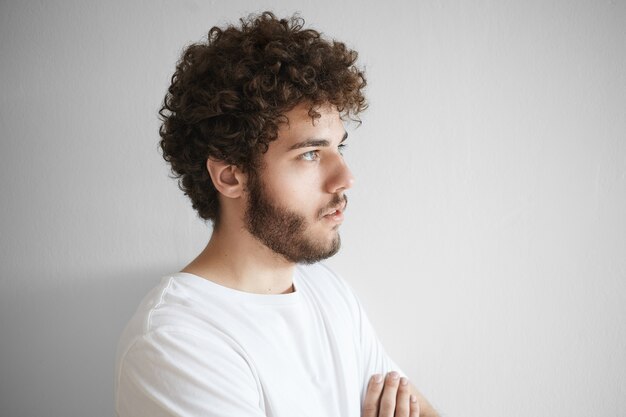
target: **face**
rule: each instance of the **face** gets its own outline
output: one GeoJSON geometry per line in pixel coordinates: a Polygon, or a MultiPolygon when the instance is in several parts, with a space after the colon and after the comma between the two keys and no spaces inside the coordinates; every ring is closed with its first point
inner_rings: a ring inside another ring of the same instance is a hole
{"type": "Polygon", "coordinates": [[[343,143],[347,135],[337,109],[327,106],[316,109],[322,116],[313,122],[308,113],[308,106],[301,105],[286,113],[289,123],[281,126],[276,140],[270,143],[268,150],[262,157],[261,169],[249,175],[247,186],[247,207],[245,215],[245,223],[248,231],[274,252],[295,263],[313,263],[334,255],[340,248],[339,226],[342,222],[347,199],[345,192],[352,184],[354,179],[342,156],[343,143]]]}

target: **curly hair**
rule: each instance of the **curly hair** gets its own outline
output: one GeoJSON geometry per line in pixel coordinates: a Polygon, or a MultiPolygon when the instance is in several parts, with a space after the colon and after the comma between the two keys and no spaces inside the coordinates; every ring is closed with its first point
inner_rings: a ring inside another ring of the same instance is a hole
{"type": "Polygon", "coordinates": [[[359,121],[357,115],[368,107],[363,92],[366,82],[364,74],[355,64],[358,54],[340,42],[324,40],[315,29],[303,29],[304,20],[297,15],[279,20],[271,11],[240,19],[240,27],[230,25],[223,29],[216,27],[210,29],[206,42],[192,44],[185,49],[178,63],[159,113],[163,122],[160,128],[160,144],[164,159],[168,162],[181,190],[191,199],[193,207],[202,219],[219,222],[219,197],[206,168],[207,158],[218,159],[239,167],[245,172],[255,172],[261,154],[267,151],[270,142],[276,139],[279,126],[288,122],[284,114],[300,103],[310,104],[309,113],[312,119],[321,117],[314,109],[321,104],[334,105],[343,117],[359,121]]]}

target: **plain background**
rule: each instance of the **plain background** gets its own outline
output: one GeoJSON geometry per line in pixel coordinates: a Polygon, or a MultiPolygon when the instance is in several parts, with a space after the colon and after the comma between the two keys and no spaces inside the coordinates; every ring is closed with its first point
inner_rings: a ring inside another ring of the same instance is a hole
{"type": "Polygon", "coordinates": [[[54,1],[0,1],[1,263],[0,268],[0,415],[10,417],[111,417],[113,413],[113,364],[118,336],[145,292],[163,275],[179,270],[203,248],[211,232],[195,215],[158,152],[158,109],[183,45],[202,40],[211,26],[233,21],[251,12],[269,9],[284,16],[298,10],[310,25],[358,50],[368,76],[370,109],[362,115],[363,126],[351,130],[347,157],[357,179],[342,233],[344,250],[329,262],[355,288],[388,351],[444,416],[626,416],[626,7],[624,1],[327,1],[54,1]]]}

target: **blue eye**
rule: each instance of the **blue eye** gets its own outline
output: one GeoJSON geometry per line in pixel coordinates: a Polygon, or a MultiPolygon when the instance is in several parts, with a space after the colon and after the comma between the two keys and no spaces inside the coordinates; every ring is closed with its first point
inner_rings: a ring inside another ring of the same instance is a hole
{"type": "Polygon", "coordinates": [[[300,159],[302,159],[306,161],[315,161],[320,158],[317,150],[313,150],[315,151],[310,151],[300,155],[300,159]]]}
{"type": "Polygon", "coordinates": [[[342,155],[343,155],[345,150],[347,146],[347,144],[342,143],[338,145],[338,152],[342,155]]]}

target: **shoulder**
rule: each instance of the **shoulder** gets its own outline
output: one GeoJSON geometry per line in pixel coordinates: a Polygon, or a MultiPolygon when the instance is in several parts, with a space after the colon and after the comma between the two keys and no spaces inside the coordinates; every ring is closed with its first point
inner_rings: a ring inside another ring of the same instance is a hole
{"type": "Polygon", "coordinates": [[[295,285],[300,284],[301,288],[315,296],[322,303],[329,307],[333,307],[341,308],[341,313],[349,312],[351,316],[357,314],[360,307],[359,301],[353,290],[345,279],[323,263],[318,263],[310,265],[298,265],[298,280],[295,285]]]}
{"type": "MultiPolygon", "coordinates": [[[[148,407],[167,408],[167,403],[175,397],[177,404],[196,404],[199,398],[205,398],[208,404],[215,404],[218,398],[229,398],[236,393],[243,402],[255,408],[261,405],[259,380],[244,349],[219,326],[223,319],[218,313],[223,307],[218,297],[211,297],[210,292],[193,286],[204,286],[201,281],[194,282],[192,278],[175,274],[164,278],[143,300],[124,331],[118,345],[116,364],[115,388],[117,407],[121,410],[128,410],[134,407],[148,407]],[[219,384],[214,381],[227,381],[219,384]]],[[[119,415],[134,415],[125,411],[119,415]]]]}
{"type": "Polygon", "coordinates": [[[131,351],[139,351],[172,352],[189,350],[190,357],[203,350],[214,352],[238,352],[237,345],[223,330],[224,324],[229,322],[230,318],[225,316],[225,305],[228,301],[212,293],[210,288],[204,281],[190,275],[177,273],[162,278],[159,284],[147,294],[128,323],[119,340],[117,354],[118,362],[125,362],[131,351]]]}
{"type": "Polygon", "coordinates": [[[345,292],[346,288],[344,280],[326,265],[321,263],[317,263],[309,265],[298,265],[296,268],[296,273],[294,277],[294,282],[296,286],[300,283],[301,289],[312,291],[332,291],[345,292]]]}
{"type": "Polygon", "coordinates": [[[185,283],[177,278],[177,274],[173,274],[162,278],[157,286],[150,290],[140,303],[132,317],[128,323],[122,335],[122,340],[139,336],[147,335],[156,328],[161,327],[169,323],[175,326],[176,322],[185,322],[185,315],[190,312],[178,307],[184,304],[183,300],[185,283]]]}
{"type": "Polygon", "coordinates": [[[329,267],[321,262],[309,265],[298,265],[297,268],[298,276],[302,278],[308,285],[315,287],[333,287],[340,291],[351,291],[343,278],[329,267]]]}

